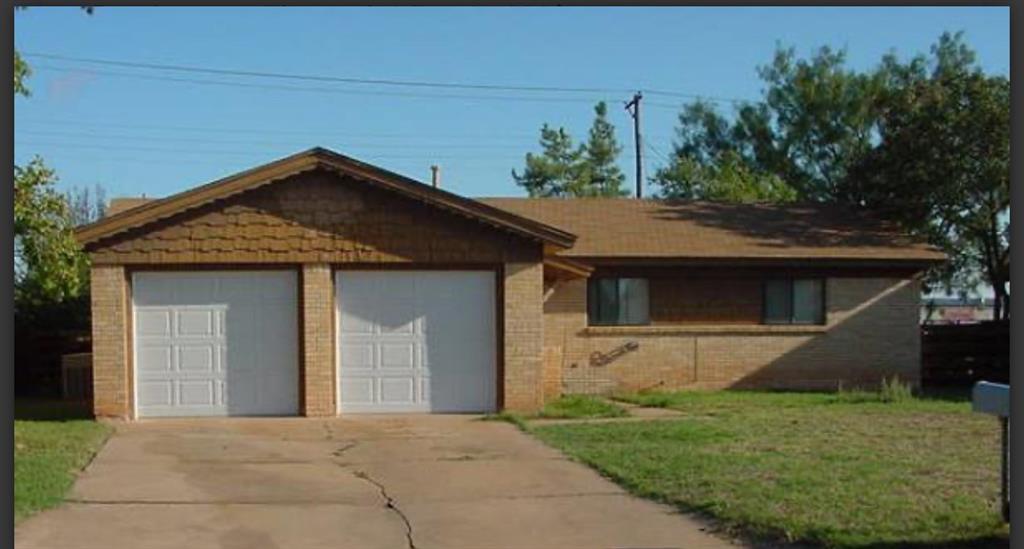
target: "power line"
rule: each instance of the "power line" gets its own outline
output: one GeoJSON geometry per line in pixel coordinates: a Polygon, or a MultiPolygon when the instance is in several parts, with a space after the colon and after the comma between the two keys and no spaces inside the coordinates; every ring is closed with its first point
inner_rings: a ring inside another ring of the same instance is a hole
{"type": "MultiPolygon", "coordinates": [[[[210,139],[190,137],[175,137],[145,136],[125,134],[105,134],[43,130],[22,129],[15,132],[19,134],[79,138],[106,140],[120,140],[195,143],[218,144],[233,144],[267,146],[292,146],[295,141],[271,141],[224,139],[210,139]]],[[[340,147],[359,148],[418,149],[425,149],[432,150],[449,148],[468,149],[479,149],[522,150],[523,146],[508,144],[504,145],[486,144],[478,142],[467,144],[440,143],[420,144],[410,145],[406,144],[354,143],[336,143],[340,147]]]]}
{"type": "Polygon", "coordinates": [[[651,152],[652,152],[664,162],[667,164],[671,164],[671,160],[665,155],[656,147],[648,141],[645,141],[645,144],[651,152]]]}
{"type": "MultiPolygon", "coordinates": [[[[305,74],[247,70],[187,65],[143,62],[70,56],[38,52],[22,52],[22,56],[61,61],[141,69],[180,72],[302,81],[330,82],[363,85],[373,85],[407,87],[502,91],[576,93],[601,93],[618,95],[635,91],[628,88],[594,87],[540,86],[447,82],[436,82],[412,80],[347,77],[328,75],[305,74]]],[[[735,104],[749,102],[745,99],[648,88],[641,88],[644,94],[731,103],[735,104]]],[[[665,107],[669,104],[659,104],[657,106],[665,107]]]]}
{"type": "Polygon", "coordinates": [[[265,133],[315,136],[324,135],[333,135],[355,137],[390,138],[402,138],[413,137],[430,139],[432,142],[438,138],[494,139],[537,138],[539,132],[503,132],[499,135],[494,135],[479,133],[453,134],[415,132],[409,133],[385,132],[387,133],[344,132],[329,128],[319,129],[294,130],[271,128],[236,128],[147,124],[128,124],[97,121],[58,119],[41,119],[31,118],[23,121],[34,124],[65,126],[67,125],[76,126],[106,128],[213,133],[240,133],[244,134],[265,133]]]}
{"type": "MultiPolygon", "coordinates": [[[[449,99],[468,100],[567,103],[594,103],[608,100],[605,98],[534,97],[499,95],[501,96],[458,94],[429,94],[409,92],[395,92],[375,90],[356,90],[335,88],[290,86],[204,79],[148,75],[91,69],[84,69],[91,73],[122,78],[130,78],[144,80],[235,87],[279,91],[323,93],[363,96],[380,96],[425,99],[449,99]]],[[[33,66],[33,69],[67,72],[81,70],[73,67],[62,67],[42,64],[33,66]]]]}
{"type": "MultiPolygon", "coordinates": [[[[212,155],[238,155],[281,156],[294,152],[296,148],[302,147],[255,148],[243,150],[197,148],[159,147],[124,145],[116,145],[88,143],[41,141],[16,141],[16,146],[92,149],[107,151],[128,151],[212,155]]],[[[486,155],[475,154],[465,155],[457,155],[445,154],[440,155],[420,154],[355,154],[360,157],[383,159],[419,159],[458,160],[462,161],[471,160],[507,160],[522,161],[526,154],[486,155]]],[[[630,154],[624,154],[622,158],[631,159],[635,157],[630,154]]]]}
{"type": "Polygon", "coordinates": [[[238,76],[310,81],[346,83],[350,84],[459,89],[492,90],[536,92],[599,93],[621,93],[625,90],[612,88],[584,87],[531,86],[441,82],[432,82],[394,79],[379,79],[258,71],[157,63],[135,62],[129,61],[78,57],[36,52],[22,52],[23,56],[46,59],[145,69],[238,76]]]}

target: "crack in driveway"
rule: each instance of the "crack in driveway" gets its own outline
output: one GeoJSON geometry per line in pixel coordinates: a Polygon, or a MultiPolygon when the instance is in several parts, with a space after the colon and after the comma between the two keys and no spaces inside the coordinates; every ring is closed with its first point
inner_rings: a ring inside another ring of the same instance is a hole
{"type": "Polygon", "coordinates": [[[406,530],[406,537],[409,549],[417,549],[413,537],[413,531],[411,523],[406,515],[397,505],[394,499],[388,493],[384,485],[372,478],[364,471],[353,471],[354,476],[375,486],[385,500],[385,506],[389,509],[396,513],[403,522],[406,530]]]}

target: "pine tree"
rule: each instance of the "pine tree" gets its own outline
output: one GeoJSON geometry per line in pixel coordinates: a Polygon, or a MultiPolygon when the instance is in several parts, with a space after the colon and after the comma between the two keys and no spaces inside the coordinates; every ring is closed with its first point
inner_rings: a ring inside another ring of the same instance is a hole
{"type": "Polygon", "coordinates": [[[588,186],[585,190],[585,196],[595,196],[616,197],[628,194],[622,186],[626,178],[617,164],[617,159],[622,149],[618,144],[615,135],[615,128],[607,119],[607,105],[603,101],[594,106],[595,118],[589,132],[589,139],[584,148],[584,155],[586,167],[588,174],[588,186]]]}
{"type": "Polygon", "coordinates": [[[615,138],[615,128],[607,119],[607,106],[603,101],[595,106],[595,118],[586,143],[575,146],[572,138],[564,128],[553,129],[545,123],[541,129],[540,145],[543,151],[539,155],[531,153],[526,154],[526,166],[522,174],[512,171],[512,175],[517,184],[525,188],[531,197],[563,197],[622,196],[627,193],[621,188],[625,178],[616,162],[621,149],[615,138]]]}
{"type": "Polygon", "coordinates": [[[581,180],[585,175],[582,148],[574,147],[572,138],[564,128],[553,129],[545,123],[541,130],[540,145],[543,151],[540,155],[526,153],[526,166],[521,176],[514,169],[511,173],[517,184],[525,188],[531,197],[557,197],[574,196],[586,184],[581,180]]]}

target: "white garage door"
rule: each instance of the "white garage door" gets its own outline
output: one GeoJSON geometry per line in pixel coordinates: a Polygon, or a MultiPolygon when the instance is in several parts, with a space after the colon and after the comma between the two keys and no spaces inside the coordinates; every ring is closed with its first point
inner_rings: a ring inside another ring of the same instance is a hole
{"type": "Polygon", "coordinates": [[[349,271],[337,273],[336,293],[338,308],[338,343],[340,408],[342,412],[476,412],[494,410],[496,403],[495,313],[494,273],[470,271],[349,271]]]}
{"type": "Polygon", "coordinates": [[[140,417],[175,416],[292,415],[298,412],[297,278],[295,273],[282,271],[239,272],[182,272],[136,273],[133,277],[134,331],[137,412],[140,417]]]}

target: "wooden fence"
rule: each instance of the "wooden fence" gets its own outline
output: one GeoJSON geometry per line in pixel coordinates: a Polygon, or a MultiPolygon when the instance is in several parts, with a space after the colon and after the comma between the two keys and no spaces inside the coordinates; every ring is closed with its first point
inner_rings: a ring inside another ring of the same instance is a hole
{"type": "Polygon", "coordinates": [[[63,395],[63,383],[62,360],[63,355],[75,353],[87,353],[91,351],[91,338],[88,332],[69,331],[33,332],[15,330],[15,394],[19,396],[57,398],[63,395]]]}
{"type": "Polygon", "coordinates": [[[922,383],[926,386],[968,386],[980,380],[1008,383],[1010,370],[1009,343],[1009,322],[984,322],[976,324],[952,325],[922,325],[922,383]]]}

